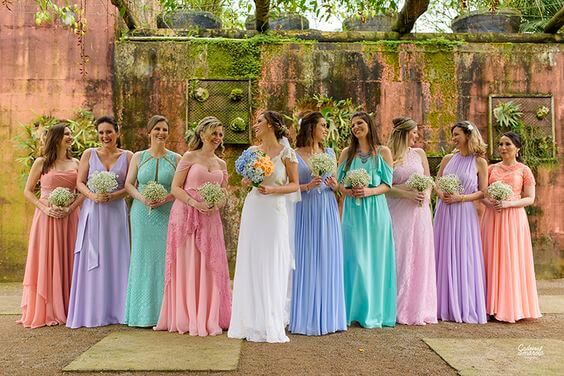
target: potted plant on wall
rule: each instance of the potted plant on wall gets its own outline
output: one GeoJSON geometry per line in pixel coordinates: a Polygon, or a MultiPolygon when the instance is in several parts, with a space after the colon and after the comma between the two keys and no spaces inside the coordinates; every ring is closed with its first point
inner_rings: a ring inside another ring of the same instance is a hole
{"type": "Polygon", "coordinates": [[[349,15],[343,22],[343,30],[360,31],[390,31],[397,17],[398,9],[398,0],[344,0],[342,4],[345,14],[349,15]]]}
{"type": "Polygon", "coordinates": [[[518,33],[520,27],[522,14],[518,9],[524,5],[525,0],[451,0],[451,6],[459,10],[459,16],[452,21],[451,27],[454,32],[463,33],[497,32],[500,33],[518,33]]]}
{"type": "Polygon", "coordinates": [[[220,29],[222,25],[221,19],[225,6],[225,0],[160,0],[163,13],[157,16],[157,26],[160,28],[183,29],[220,29]]]}

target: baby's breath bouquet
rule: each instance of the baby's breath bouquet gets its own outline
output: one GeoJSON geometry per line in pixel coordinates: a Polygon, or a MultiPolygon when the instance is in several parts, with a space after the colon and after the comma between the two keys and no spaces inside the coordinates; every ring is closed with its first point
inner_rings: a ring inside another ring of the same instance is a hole
{"type": "Polygon", "coordinates": [[[460,182],[457,176],[453,174],[448,175],[442,176],[437,178],[436,183],[439,189],[443,192],[450,195],[462,193],[462,187],[460,182]]]}
{"type": "Polygon", "coordinates": [[[64,187],[57,187],[48,195],[48,200],[50,204],[57,207],[61,207],[65,208],[71,205],[75,198],[75,194],[71,192],[68,188],[64,187]]]}
{"type": "Polygon", "coordinates": [[[513,191],[511,186],[501,181],[497,181],[488,186],[487,192],[492,199],[499,201],[503,201],[509,199],[513,195],[513,191]]]}
{"type": "MultiPolygon", "coordinates": [[[[434,182],[432,177],[416,173],[414,173],[407,179],[406,185],[410,188],[419,192],[423,192],[426,191],[433,186],[434,182]]],[[[420,202],[418,206],[422,206],[422,202],[420,202]]]]}
{"type": "Polygon", "coordinates": [[[169,192],[166,189],[163,185],[155,181],[149,181],[144,187],[141,193],[148,201],[153,202],[159,202],[165,200],[169,192]]]}
{"type": "Polygon", "coordinates": [[[225,198],[225,193],[221,186],[216,183],[207,182],[198,188],[199,193],[203,199],[208,205],[209,209],[215,206],[225,198]]]}
{"type": "Polygon", "coordinates": [[[114,172],[106,171],[95,171],[88,181],[87,185],[90,190],[95,193],[108,193],[113,191],[118,188],[118,184],[117,180],[118,176],[114,172]]]}
{"type": "MultiPolygon", "coordinates": [[[[334,173],[336,169],[336,161],[333,157],[326,153],[317,153],[319,154],[314,154],[310,157],[309,162],[311,168],[312,176],[318,176],[322,177],[334,173]]],[[[321,192],[321,188],[318,186],[318,192],[321,192]]]]}
{"type": "MultiPolygon", "coordinates": [[[[349,187],[358,188],[363,188],[368,186],[370,182],[370,177],[367,171],[363,168],[357,169],[349,170],[346,174],[343,182],[345,186],[349,187]]],[[[355,198],[355,202],[357,206],[361,206],[361,202],[360,198],[355,198]]]]}

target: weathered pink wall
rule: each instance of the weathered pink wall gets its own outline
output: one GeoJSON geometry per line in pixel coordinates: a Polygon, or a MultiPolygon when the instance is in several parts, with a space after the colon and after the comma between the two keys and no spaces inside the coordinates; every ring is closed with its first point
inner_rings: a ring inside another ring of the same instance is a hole
{"type": "Polygon", "coordinates": [[[86,14],[88,21],[88,31],[85,37],[85,51],[89,58],[86,78],[81,77],[79,62],[80,54],[76,38],[71,31],[53,25],[36,26],[33,18],[38,7],[32,0],[13,1],[11,12],[0,4],[0,160],[4,166],[0,174],[0,281],[14,278],[14,274],[21,274],[22,253],[26,250],[28,228],[32,210],[31,206],[24,203],[20,181],[20,166],[14,161],[17,151],[12,140],[23,124],[41,115],[51,115],[62,118],[71,117],[75,109],[83,107],[93,110],[95,115],[112,113],[112,72],[113,44],[115,37],[115,9],[108,0],[87,1],[86,14]]]}

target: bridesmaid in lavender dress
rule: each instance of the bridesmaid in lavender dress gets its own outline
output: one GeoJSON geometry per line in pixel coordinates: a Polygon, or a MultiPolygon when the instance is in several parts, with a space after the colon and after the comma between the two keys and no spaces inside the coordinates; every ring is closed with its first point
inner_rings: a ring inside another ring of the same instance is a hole
{"type": "Polygon", "coordinates": [[[435,259],[432,220],[432,216],[429,204],[429,192],[418,192],[408,187],[406,183],[413,173],[429,176],[429,167],[425,151],[418,148],[412,148],[418,137],[418,130],[417,123],[410,118],[401,117],[393,119],[393,129],[390,139],[389,146],[394,159],[393,186],[386,195],[392,221],[396,254],[397,286],[397,323],[411,325],[423,325],[437,322],[435,259]]]}
{"type": "Polygon", "coordinates": [[[471,323],[486,323],[484,262],[483,258],[478,215],[473,201],[482,199],[487,186],[487,162],[483,157],[486,147],[476,126],[467,121],[457,122],[451,129],[452,141],[456,149],[453,153],[445,156],[441,162],[438,176],[453,174],[457,176],[464,190],[461,194],[449,195],[436,188],[439,199],[436,210],[434,231],[435,237],[436,263],[437,273],[438,316],[441,320],[471,323]]]}
{"type": "Polygon", "coordinates": [[[133,153],[117,148],[119,129],[113,117],[100,117],[95,123],[102,148],[96,149],[89,149],[84,152],[79,165],[77,188],[86,198],[81,209],[75,251],[73,275],[67,324],[69,328],[92,327],[123,323],[130,253],[129,232],[126,204],[124,198],[126,194],[124,187],[128,165],[133,153]],[[118,189],[108,194],[93,193],[86,185],[88,179],[95,171],[113,171],[118,177],[118,189]]]}

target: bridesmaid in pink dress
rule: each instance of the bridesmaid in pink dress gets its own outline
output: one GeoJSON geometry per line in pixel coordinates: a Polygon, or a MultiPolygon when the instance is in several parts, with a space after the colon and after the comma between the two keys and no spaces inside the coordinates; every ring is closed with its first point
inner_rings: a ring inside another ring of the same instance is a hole
{"type": "Polygon", "coordinates": [[[513,196],[504,201],[496,201],[490,198],[483,199],[486,209],[482,217],[481,226],[486,276],[486,312],[497,320],[513,323],[524,318],[541,318],[538,300],[534,268],[533,253],[529,225],[524,207],[533,204],[535,197],[535,179],[530,169],[520,161],[518,155],[521,144],[520,136],[513,132],[507,132],[500,139],[498,149],[502,158],[502,162],[489,166],[488,184],[500,181],[512,186],[513,196]]]}
{"type": "Polygon", "coordinates": [[[198,192],[198,188],[207,182],[217,183],[225,188],[227,184],[227,176],[226,163],[216,155],[218,147],[223,148],[223,127],[217,118],[209,116],[201,120],[188,146],[189,151],[184,154],[177,168],[172,184],[172,192],[176,199],[171,210],[168,230],[164,294],[159,319],[154,330],[165,330],[198,336],[217,335],[228,327],[231,313],[231,296],[227,261],[222,224],[218,207],[209,207],[202,199],[198,192]]]}
{"type": "Polygon", "coordinates": [[[23,286],[23,294],[21,303],[22,315],[18,323],[28,328],[35,328],[66,323],[72,275],[74,247],[78,221],[79,207],[83,197],[78,194],[71,205],[65,208],[52,206],[48,201],[49,194],[57,187],[65,187],[75,194],[78,163],[71,155],[71,148],[73,140],[71,130],[64,124],[58,124],[51,127],[47,133],[43,157],[36,159],[31,169],[24,191],[25,198],[36,207],[31,228],[23,286]],[[41,188],[41,198],[37,198],[34,191],[39,180],[41,188]]]}
{"type": "Polygon", "coordinates": [[[390,139],[389,146],[394,158],[393,185],[390,191],[386,195],[392,221],[396,255],[397,287],[397,322],[401,324],[414,325],[424,325],[428,323],[437,323],[437,307],[434,246],[432,216],[429,204],[429,192],[418,192],[408,187],[405,183],[413,173],[430,176],[428,162],[424,150],[417,148],[413,148],[418,138],[418,132],[417,123],[411,119],[406,117],[393,118],[393,129],[390,139]]]}

